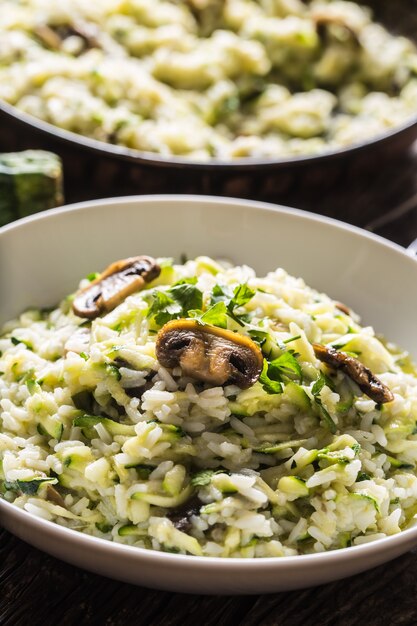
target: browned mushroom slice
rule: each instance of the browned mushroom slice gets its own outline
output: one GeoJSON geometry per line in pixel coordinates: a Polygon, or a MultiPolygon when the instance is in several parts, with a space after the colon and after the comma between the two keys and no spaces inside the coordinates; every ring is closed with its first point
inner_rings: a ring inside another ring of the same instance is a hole
{"type": "Polygon", "coordinates": [[[73,24],[65,24],[52,26],[45,24],[38,24],[34,29],[35,34],[46,47],[52,50],[60,50],[62,46],[63,41],[69,37],[75,35],[81,38],[83,43],[83,48],[80,53],[84,52],[93,48],[99,48],[100,44],[98,40],[98,29],[92,24],[81,22],[76,22],[73,24]]]}
{"type": "Polygon", "coordinates": [[[46,47],[52,50],[59,50],[61,46],[62,41],[59,35],[51,28],[45,24],[38,24],[34,29],[34,33],[41,41],[46,47]]]}
{"type": "Polygon", "coordinates": [[[60,506],[65,508],[65,503],[64,499],[58,491],[52,485],[48,484],[46,488],[46,499],[60,506]]]}
{"type": "Polygon", "coordinates": [[[390,389],[384,384],[366,367],[357,359],[335,349],[329,346],[325,346],[318,344],[313,344],[313,348],[316,356],[319,360],[324,362],[331,367],[336,369],[340,369],[353,380],[366,395],[377,403],[384,403],[391,402],[394,398],[390,389]]]}
{"type": "Polygon", "coordinates": [[[203,504],[196,495],[195,495],[183,504],[176,508],[171,510],[166,514],[167,518],[171,520],[175,527],[179,530],[186,533],[190,531],[192,527],[191,517],[199,515],[202,504],[203,504]]]}
{"type": "Polygon", "coordinates": [[[351,315],[351,311],[348,306],[340,302],[335,302],[335,307],[345,314],[349,316],[351,315]]]}
{"type": "Polygon", "coordinates": [[[110,265],[98,278],[91,282],[88,286],[77,293],[72,305],[74,313],[80,317],[93,319],[102,314],[112,310],[128,296],[142,289],[160,274],[160,267],[152,257],[138,256],[118,261],[110,265]]]}
{"type": "Polygon", "coordinates": [[[159,361],[163,366],[172,368],[180,365],[183,373],[199,380],[216,385],[222,385],[228,383],[233,383],[244,389],[249,387],[257,381],[262,370],[263,360],[261,349],[248,337],[210,325],[203,325],[194,320],[171,320],[159,331],[156,342],[156,354],[159,361]]]}

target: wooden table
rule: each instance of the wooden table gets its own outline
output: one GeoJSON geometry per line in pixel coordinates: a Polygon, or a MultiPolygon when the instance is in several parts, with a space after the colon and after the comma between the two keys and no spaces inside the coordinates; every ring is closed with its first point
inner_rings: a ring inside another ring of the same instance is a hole
{"type": "MultiPolygon", "coordinates": [[[[34,549],[0,529],[0,626],[6,626],[88,624],[162,626],[217,626],[241,624],[247,626],[284,624],[290,626],[314,624],[344,626],[417,624],[417,555],[411,552],[386,565],[346,580],[307,590],[260,596],[233,597],[182,595],[139,588],[90,574],[63,563],[34,549]]],[[[343,216],[355,206],[355,222],[402,245],[407,245],[417,237],[417,147],[409,153],[375,166],[372,174],[358,172],[337,178],[333,185],[324,179],[316,182],[313,192],[297,188],[285,189],[269,199],[327,214],[331,213],[343,216]]]]}

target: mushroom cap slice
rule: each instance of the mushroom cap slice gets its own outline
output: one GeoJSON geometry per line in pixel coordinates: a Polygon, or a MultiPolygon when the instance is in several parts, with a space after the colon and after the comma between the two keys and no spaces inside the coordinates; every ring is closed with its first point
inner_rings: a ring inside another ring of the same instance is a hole
{"type": "Polygon", "coordinates": [[[145,285],[159,276],[161,269],[152,257],[144,256],[139,256],[117,261],[108,266],[100,275],[85,288],[76,293],[72,306],[74,313],[78,316],[93,319],[112,310],[131,294],[143,289],[145,285]]]}
{"type": "Polygon", "coordinates": [[[394,400],[394,396],[390,389],[365,366],[359,360],[344,353],[340,352],[329,346],[325,346],[320,344],[313,344],[314,351],[317,358],[331,367],[336,369],[340,369],[358,385],[362,392],[377,403],[381,404],[390,402],[394,400]]]}
{"type": "Polygon", "coordinates": [[[339,302],[335,302],[335,307],[343,313],[349,316],[350,316],[352,312],[348,306],[343,303],[339,302]]]}
{"type": "Polygon", "coordinates": [[[47,48],[58,52],[62,47],[63,41],[68,37],[75,35],[81,38],[83,42],[83,48],[82,52],[95,48],[100,48],[100,44],[98,38],[98,29],[93,24],[81,21],[77,21],[73,23],[65,23],[54,25],[49,25],[45,23],[40,23],[35,26],[34,33],[47,48]]]}
{"type": "Polygon", "coordinates": [[[166,514],[167,518],[171,520],[175,527],[179,530],[186,533],[190,531],[192,527],[192,523],[190,518],[194,515],[199,515],[203,503],[199,499],[196,494],[184,503],[176,508],[171,510],[166,514]]]}
{"type": "Polygon", "coordinates": [[[55,50],[59,50],[61,46],[62,41],[58,34],[51,28],[46,24],[38,24],[34,29],[35,34],[41,41],[44,45],[50,49],[55,50]]]}
{"type": "Polygon", "coordinates": [[[179,365],[182,369],[183,373],[193,378],[219,386],[228,383],[233,383],[243,389],[248,388],[256,382],[261,374],[263,363],[263,357],[260,349],[249,337],[210,325],[204,325],[194,320],[181,319],[171,321],[164,325],[157,335],[156,344],[156,355],[159,362],[165,367],[173,368],[179,365]]]}

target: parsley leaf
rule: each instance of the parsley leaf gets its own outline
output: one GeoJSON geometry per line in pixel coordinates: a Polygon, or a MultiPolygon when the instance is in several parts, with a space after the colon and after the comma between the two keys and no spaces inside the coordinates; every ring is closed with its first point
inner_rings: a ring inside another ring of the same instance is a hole
{"type": "Polygon", "coordinates": [[[204,324],[208,324],[213,325],[225,329],[227,328],[227,310],[226,306],[224,302],[218,302],[218,303],[209,308],[206,312],[199,310],[190,310],[189,313],[190,316],[197,319],[200,323],[204,324]]]}
{"type": "Polygon", "coordinates": [[[106,367],[106,372],[109,376],[113,376],[117,381],[121,381],[122,376],[117,366],[112,364],[106,364],[105,369],[106,367]]]}
{"type": "Polygon", "coordinates": [[[238,307],[243,306],[253,298],[256,293],[248,287],[247,284],[239,284],[235,289],[233,293],[233,298],[229,301],[228,309],[231,311],[238,307]]]}
{"type": "Polygon", "coordinates": [[[246,315],[236,315],[235,309],[240,307],[244,305],[254,297],[255,292],[250,289],[246,284],[241,284],[236,287],[233,293],[233,298],[228,302],[227,308],[229,316],[242,326],[244,322],[248,322],[249,321],[246,315]]]}
{"type": "Polygon", "coordinates": [[[302,372],[301,367],[294,354],[292,351],[288,351],[269,362],[265,358],[262,372],[259,379],[265,391],[270,394],[283,393],[283,384],[286,379],[302,381],[302,372]]]}
{"type": "Polygon", "coordinates": [[[245,315],[236,315],[235,309],[243,306],[253,298],[256,293],[248,287],[247,284],[241,284],[236,286],[232,294],[227,287],[216,284],[212,290],[211,303],[213,305],[221,302],[225,303],[227,310],[227,314],[239,324],[243,327],[243,322],[248,322],[249,318],[245,315]]]}
{"type": "Polygon", "coordinates": [[[337,427],[333,419],[329,413],[322,404],[320,398],[315,398],[316,406],[317,404],[318,411],[321,417],[329,429],[332,434],[335,434],[337,430],[337,427]]]}
{"type": "Polygon", "coordinates": [[[188,316],[190,311],[194,309],[201,309],[203,302],[203,294],[195,285],[196,279],[193,278],[180,281],[166,291],[159,290],[155,290],[149,295],[150,303],[150,307],[147,316],[149,318],[154,318],[155,325],[162,326],[170,320],[188,316]]]}
{"type": "Polygon", "coordinates": [[[257,343],[261,347],[263,346],[269,337],[269,333],[267,332],[255,329],[254,330],[250,329],[248,333],[252,340],[257,343]]]}
{"type": "Polygon", "coordinates": [[[248,332],[249,336],[257,343],[258,343],[261,349],[264,356],[268,359],[275,358],[273,357],[279,355],[280,351],[286,347],[284,346],[279,346],[275,340],[269,332],[264,331],[256,329],[250,329],[248,332]]]}
{"type": "Polygon", "coordinates": [[[311,391],[314,396],[318,396],[324,386],[328,386],[333,392],[334,390],[334,385],[330,378],[321,372],[320,371],[319,376],[312,387],[311,391]]]}
{"type": "Polygon", "coordinates": [[[259,378],[259,382],[261,383],[264,390],[269,394],[281,394],[283,391],[283,387],[281,382],[272,379],[269,374],[269,367],[268,360],[264,359],[263,369],[259,378]]]}
{"type": "Polygon", "coordinates": [[[300,364],[292,353],[288,351],[283,353],[277,358],[270,362],[268,370],[269,375],[276,380],[280,380],[282,376],[293,379],[294,378],[301,380],[302,378],[302,372],[300,364]]]}
{"type": "Polygon", "coordinates": [[[368,474],[362,471],[359,471],[357,477],[356,482],[360,482],[366,480],[370,480],[371,478],[372,477],[368,474]]]}
{"type": "Polygon", "coordinates": [[[159,290],[155,290],[151,295],[152,301],[147,316],[149,318],[154,316],[158,313],[165,310],[170,306],[176,302],[165,292],[159,290]]]}
{"type": "Polygon", "coordinates": [[[232,299],[232,294],[227,292],[227,290],[225,287],[221,287],[218,283],[213,287],[212,291],[211,300],[211,304],[213,305],[221,301],[225,302],[230,301],[231,297],[232,299]]]}
{"type": "Polygon", "coordinates": [[[201,320],[203,323],[210,324],[223,328],[227,328],[227,311],[226,306],[223,302],[219,302],[209,309],[202,315],[201,320]]]}
{"type": "Polygon", "coordinates": [[[11,341],[14,346],[21,344],[25,345],[29,350],[33,351],[33,347],[31,343],[28,341],[23,340],[13,336],[10,337],[11,341]]]}
{"type": "Polygon", "coordinates": [[[328,427],[330,431],[334,434],[337,430],[336,424],[328,412],[323,405],[320,397],[320,393],[324,386],[327,386],[334,390],[334,386],[331,380],[324,374],[320,372],[319,376],[314,384],[311,389],[314,399],[316,405],[319,413],[321,417],[328,427]]]}
{"type": "Polygon", "coordinates": [[[182,281],[172,287],[168,292],[181,307],[182,313],[187,314],[189,310],[196,309],[201,309],[203,301],[203,294],[193,283],[182,281]]]}
{"type": "Polygon", "coordinates": [[[285,345],[301,338],[301,335],[295,335],[297,336],[290,337],[290,338],[283,341],[282,343],[285,345]]]}

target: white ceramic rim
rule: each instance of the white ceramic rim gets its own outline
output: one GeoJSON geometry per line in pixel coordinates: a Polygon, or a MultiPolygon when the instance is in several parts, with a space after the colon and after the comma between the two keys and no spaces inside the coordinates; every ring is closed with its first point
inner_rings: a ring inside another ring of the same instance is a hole
{"type": "MultiPolygon", "coordinates": [[[[64,540],[72,540],[86,548],[93,547],[117,556],[128,555],[133,558],[136,553],[141,561],[150,561],[160,565],[166,562],[199,566],[207,572],[213,572],[219,568],[226,569],[231,573],[235,571],[265,569],[278,573],[282,570],[302,569],[315,563],[330,567],[344,561],[363,560],[368,553],[392,551],[403,544],[417,543],[417,525],[394,535],[359,545],[326,552],[302,555],[245,559],[234,557],[217,557],[174,554],[126,545],[92,536],[61,526],[54,522],[42,519],[27,512],[0,498],[0,511],[4,510],[18,523],[27,524],[30,516],[34,530],[46,531],[64,540]]],[[[189,195],[183,194],[160,194],[156,195],[131,196],[90,201],[68,205],[23,218],[0,228],[0,238],[9,231],[34,221],[42,220],[60,213],[87,210],[94,207],[117,203],[121,205],[144,201],[168,203],[172,200],[180,200],[187,203],[203,202],[209,205],[221,203],[234,205],[239,204],[259,210],[295,215],[307,221],[325,223],[338,229],[351,232],[361,237],[375,242],[409,259],[415,255],[404,248],[380,236],[335,219],[309,213],[302,210],[263,202],[216,196],[189,195]]],[[[337,575],[334,579],[342,577],[337,575]]]]}
{"type": "Polygon", "coordinates": [[[0,238],[5,233],[32,221],[39,221],[59,214],[83,210],[99,206],[111,205],[116,203],[120,205],[129,204],[136,202],[170,203],[172,201],[180,201],[190,204],[201,202],[210,205],[223,204],[235,206],[239,204],[245,207],[268,212],[295,215],[304,220],[325,223],[340,230],[349,231],[363,238],[372,240],[392,249],[401,254],[410,255],[407,249],[381,236],[345,222],[338,219],[317,214],[308,211],[274,203],[230,197],[195,194],[147,194],[143,195],[133,195],[90,200],[69,204],[24,217],[0,227],[0,238]]]}

